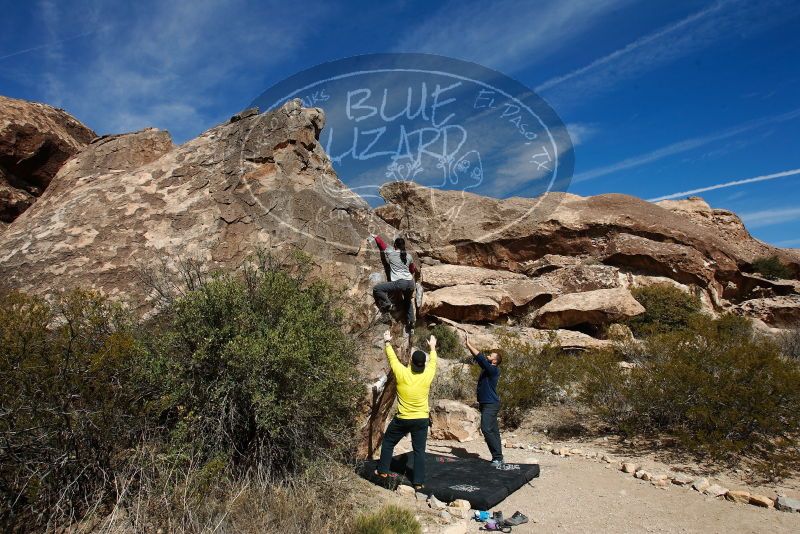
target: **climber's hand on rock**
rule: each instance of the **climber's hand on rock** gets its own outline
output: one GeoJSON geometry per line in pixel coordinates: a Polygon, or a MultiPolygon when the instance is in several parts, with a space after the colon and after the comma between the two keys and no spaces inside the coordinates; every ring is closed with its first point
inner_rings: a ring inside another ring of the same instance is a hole
{"type": "Polygon", "coordinates": [[[429,341],[428,339],[428,344],[431,350],[435,350],[437,342],[437,340],[435,336],[433,335],[431,335],[429,341]]]}
{"type": "Polygon", "coordinates": [[[388,330],[386,330],[383,335],[384,341],[387,343],[391,342],[392,336],[391,337],[391,332],[388,330]]]}

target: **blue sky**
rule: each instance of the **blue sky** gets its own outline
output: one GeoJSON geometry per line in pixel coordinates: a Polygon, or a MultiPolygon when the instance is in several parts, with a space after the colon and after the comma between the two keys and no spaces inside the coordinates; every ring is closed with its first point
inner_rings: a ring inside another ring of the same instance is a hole
{"type": "Polygon", "coordinates": [[[500,71],[530,87],[551,104],[569,129],[575,146],[575,176],[568,191],[582,196],[616,191],[651,199],[697,191],[713,206],[737,211],[757,238],[782,246],[800,248],[800,3],[792,0],[669,1],[597,0],[559,0],[475,2],[357,2],[261,2],[194,0],[121,2],[48,0],[27,2],[3,1],[0,23],[0,94],[62,106],[99,133],[115,133],[153,126],[169,130],[180,143],[236,113],[274,83],[312,65],[356,54],[392,51],[436,53],[472,61],[500,71]]]}

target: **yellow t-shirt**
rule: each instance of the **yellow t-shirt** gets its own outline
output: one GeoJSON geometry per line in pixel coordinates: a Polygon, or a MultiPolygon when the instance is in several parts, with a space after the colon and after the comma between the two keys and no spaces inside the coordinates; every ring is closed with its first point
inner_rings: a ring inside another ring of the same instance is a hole
{"type": "Polygon", "coordinates": [[[425,419],[429,417],[429,404],[428,400],[430,387],[436,372],[437,356],[435,350],[431,351],[424,371],[420,373],[413,373],[410,366],[404,366],[398,359],[390,343],[385,343],[386,354],[397,383],[398,407],[397,417],[401,419],[425,419]]]}

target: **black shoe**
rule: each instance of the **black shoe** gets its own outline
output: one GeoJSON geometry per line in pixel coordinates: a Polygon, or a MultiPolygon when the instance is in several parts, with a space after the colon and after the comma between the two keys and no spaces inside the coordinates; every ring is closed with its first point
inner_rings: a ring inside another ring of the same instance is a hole
{"type": "Polygon", "coordinates": [[[391,324],[392,322],[392,317],[389,311],[385,312],[382,312],[378,320],[379,323],[384,324],[391,324]]]}
{"type": "Polygon", "coordinates": [[[518,511],[516,511],[509,519],[505,519],[502,523],[502,526],[510,527],[519,525],[528,522],[528,517],[518,511]]]}

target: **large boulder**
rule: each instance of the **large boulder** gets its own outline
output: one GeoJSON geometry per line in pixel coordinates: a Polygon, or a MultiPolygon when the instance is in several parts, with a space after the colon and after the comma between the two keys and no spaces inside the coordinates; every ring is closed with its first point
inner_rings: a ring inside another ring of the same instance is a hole
{"type": "Polygon", "coordinates": [[[480,421],[480,414],[476,409],[454,400],[442,399],[436,401],[431,411],[432,421],[430,435],[432,439],[447,440],[455,440],[461,442],[472,441],[478,436],[480,421]]]}
{"type": "Polygon", "coordinates": [[[65,161],[84,147],[95,137],[95,133],[66,112],[47,105],[0,96],[0,224],[10,223],[29,207],[42,194],[65,161]]]}
{"type": "Polygon", "coordinates": [[[781,296],[751,299],[739,304],[735,309],[736,312],[746,316],[759,319],[771,327],[795,329],[800,327],[800,295],[790,295],[786,296],[781,296]]]}
{"type": "Polygon", "coordinates": [[[559,296],[543,306],[534,314],[533,321],[536,326],[543,328],[559,328],[572,327],[584,324],[595,325],[601,325],[608,324],[631,318],[643,313],[645,309],[632,295],[629,290],[621,288],[603,289],[559,296]]]}
{"type": "MultiPolygon", "coordinates": [[[[151,129],[98,140],[64,165],[40,199],[0,234],[0,276],[9,286],[41,294],[78,287],[95,290],[138,306],[146,314],[153,289],[143,282],[153,267],[178,275],[181,260],[196,260],[207,269],[236,270],[259,250],[268,251],[277,262],[304,253],[310,261],[312,274],[343,286],[354,310],[348,324],[359,331],[368,329],[373,312],[369,274],[381,269],[377,249],[366,242],[370,232],[388,234],[392,229],[375,217],[367,204],[342,185],[317,139],[325,121],[321,109],[304,109],[297,100],[269,113],[253,115],[215,127],[181,146],[173,146],[167,133],[151,129]]],[[[394,383],[390,381],[377,391],[365,386],[363,453],[379,445],[386,418],[394,400],[394,383]]],[[[367,384],[386,374],[388,367],[379,342],[380,329],[374,328],[363,334],[359,368],[367,384]]]]}
{"type": "Polygon", "coordinates": [[[458,321],[465,321],[482,322],[493,321],[511,313],[524,308],[539,297],[543,296],[549,300],[550,292],[546,287],[533,281],[526,280],[512,284],[496,286],[464,285],[451,286],[426,293],[421,311],[422,315],[429,314],[444,317],[458,321]]]}
{"type": "MultiPolygon", "coordinates": [[[[613,194],[585,197],[564,193],[551,193],[535,198],[492,199],[465,192],[430,189],[411,182],[395,182],[382,186],[381,193],[387,204],[375,210],[379,216],[412,238],[427,256],[448,263],[530,273],[538,272],[534,263],[547,255],[588,258],[645,274],[665,276],[682,283],[696,283],[718,295],[730,281],[737,288],[741,273],[750,269],[753,261],[762,257],[776,255],[798,275],[800,271],[800,254],[792,250],[776,248],[754,239],[741,226],[734,239],[724,236],[728,223],[716,227],[713,216],[706,225],[678,210],[670,209],[627,195],[613,194]]],[[[733,299],[744,297],[734,291],[733,299]]]]}
{"type": "Polygon", "coordinates": [[[563,329],[540,329],[532,327],[517,326],[510,328],[491,325],[481,325],[462,323],[439,317],[441,322],[461,336],[468,335],[473,345],[479,349],[486,350],[500,346],[503,337],[509,335],[514,336],[521,341],[537,347],[542,347],[555,344],[568,351],[579,351],[606,348],[612,345],[610,341],[595,338],[579,331],[563,329]]]}

